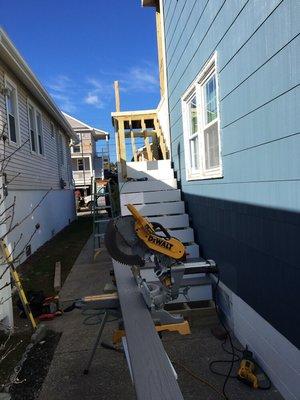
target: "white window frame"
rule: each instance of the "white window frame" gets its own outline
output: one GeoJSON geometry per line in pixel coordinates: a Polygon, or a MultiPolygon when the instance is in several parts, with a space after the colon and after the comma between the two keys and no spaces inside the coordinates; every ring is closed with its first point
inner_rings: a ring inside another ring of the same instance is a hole
{"type": "Polygon", "coordinates": [[[31,153],[42,157],[45,157],[44,137],[44,133],[43,114],[39,108],[29,99],[27,99],[27,104],[28,126],[28,130],[30,142],[30,149],[31,153]],[[32,148],[32,141],[30,129],[31,128],[30,121],[29,108],[30,106],[33,110],[34,130],[35,144],[36,148],[34,151],[32,148]],[[40,152],[39,143],[39,136],[38,129],[37,114],[39,113],[41,117],[41,136],[42,152],[40,152]]]}
{"type": "Polygon", "coordinates": [[[181,98],[184,142],[186,177],[187,181],[219,178],[223,177],[222,170],[221,144],[220,125],[219,96],[218,82],[217,65],[217,53],[215,53],[204,67],[191,85],[181,98]],[[218,130],[219,152],[219,164],[217,167],[208,169],[205,164],[205,151],[204,130],[215,124],[217,122],[218,130]],[[199,168],[197,169],[193,168],[190,152],[190,126],[189,103],[195,93],[196,94],[197,110],[197,119],[198,127],[197,131],[198,137],[199,168]],[[204,85],[214,73],[216,78],[217,117],[217,118],[208,124],[205,125],[205,112],[204,107],[205,103],[204,94],[204,85]]]}
{"type": "Polygon", "coordinates": [[[4,78],[5,87],[11,86],[15,91],[15,105],[16,109],[15,111],[16,115],[14,116],[15,120],[16,142],[15,143],[12,139],[11,141],[10,127],[9,120],[8,105],[8,101],[7,96],[5,96],[6,114],[7,122],[8,142],[11,145],[15,146],[19,146],[20,144],[20,132],[19,113],[18,94],[18,90],[17,86],[14,81],[10,79],[6,74],[4,78]]]}
{"type": "Polygon", "coordinates": [[[35,114],[36,132],[37,155],[44,156],[45,154],[44,144],[43,125],[43,115],[40,109],[36,107],[35,108],[35,114]],[[38,120],[37,115],[39,112],[41,119],[41,131],[39,136],[38,128],[38,120]],[[40,151],[39,137],[40,135],[41,137],[41,147],[42,151],[40,151]]]}
{"type": "Polygon", "coordinates": [[[81,143],[74,144],[74,142],[72,139],[72,143],[71,150],[72,154],[81,154],[82,152],[81,143]],[[79,151],[77,152],[74,151],[75,146],[76,147],[79,147],[79,151]]]}
{"type": "Polygon", "coordinates": [[[28,98],[27,102],[27,106],[28,124],[28,130],[30,145],[30,150],[32,154],[38,154],[37,151],[38,146],[37,139],[37,130],[35,112],[35,106],[28,98]],[[34,134],[35,142],[35,149],[34,151],[32,147],[31,128],[32,128],[31,126],[29,110],[30,106],[32,108],[33,112],[34,134]]]}

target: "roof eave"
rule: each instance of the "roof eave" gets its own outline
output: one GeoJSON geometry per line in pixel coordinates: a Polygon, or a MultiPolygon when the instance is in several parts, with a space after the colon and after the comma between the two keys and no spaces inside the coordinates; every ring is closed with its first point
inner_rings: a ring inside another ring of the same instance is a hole
{"type": "Polygon", "coordinates": [[[142,7],[157,7],[157,6],[159,2],[158,0],[141,0],[141,3],[142,7]]]}
{"type": "Polygon", "coordinates": [[[65,131],[70,138],[75,140],[76,136],[72,128],[56,105],[30,68],[26,62],[22,57],[5,32],[0,27],[0,56],[7,65],[33,95],[47,110],[55,120],[65,131]]]}

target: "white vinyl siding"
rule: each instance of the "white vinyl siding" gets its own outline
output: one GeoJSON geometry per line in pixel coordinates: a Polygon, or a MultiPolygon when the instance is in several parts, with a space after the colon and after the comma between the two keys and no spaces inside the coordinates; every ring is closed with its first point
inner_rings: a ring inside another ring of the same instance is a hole
{"type": "Polygon", "coordinates": [[[220,152],[220,129],[218,103],[218,94],[216,64],[216,56],[214,56],[199,75],[182,99],[182,107],[184,134],[185,157],[187,180],[215,178],[222,176],[222,170],[220,152]]]}
{"type": "MultiPolygon", "coordinates": [[[[42,131],[43,149],[44,153],[43,157],[39,156],[38,152],[37,141],[34,153],[31,149],[31,142],[29,129],[30,123],[29,123],[28,100],[33,99],[30,93],[17,78],[11,78],[17,87],[18,103],[19,137],[19,142],[10,146],[6,146],[5,152],[7,156],[11,153],[16,150],[16,146],[22,146],[19,150],[15,152],[6,168],[7,178],[9,180],[15,177],[8,187],[12,190],[46,190],[50,188],[56,189],[60,189],[60,178],[64,179],[67,183],[70,182],[67,164],[70,162],[70,153],[68,148],[63,149],[65,160],[63,167],[58,172],[58,164],[57,141],[52,139],[51,122],[53,122],[53,117],[48,114],[47,110],[40,106],[40,110],[42,117],[42,131]]],[[[4,128],[4,133],[9,137],[6,101],[5,93],[0,93],[0,133],[4,128]]],[[[12,75],[8,69],[2,64],[0,67],[0,86],[5,87],[6,79],[6,75],[12,75]]],[[[68,146],[67,137],[64,131],[61,132],[64,138],[63,146],[68,146]]],[[[32,126],[35,131],[35,118],[33,118],[32,126]]],[[[0,141],[0,151],[3,151],[3,143],[0,141]]]]}
{"type": "Polygon", "coordinates": [[[6,99],[6,111],[7,117],[8,131],[9,143],[17,144],[19,141],[19,128],[18,105],[18,94],[17,87],[14,82],[7,77],[5,77],[6,99]]]}
{"type": "Polygon", "coordinates": [[[54,139],[55,137],[55,126],[53,122],[50,122],[50,130],[51,138],[54,139]]]}

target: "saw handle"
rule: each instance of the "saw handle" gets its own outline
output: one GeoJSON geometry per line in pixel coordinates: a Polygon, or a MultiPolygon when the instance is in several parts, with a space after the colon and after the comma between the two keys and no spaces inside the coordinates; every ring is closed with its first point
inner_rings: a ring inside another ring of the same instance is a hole
{"type": "MultiPolygon", "coordinates": [[[[165,238],[170,239],[171,237],[168,231],[159,223],[155,222],[151,222],[152,225],[155,231],[159,228],[164,234],[165,236],[165,238]]],[[[158,234],[157,236],[159,236],[158,234]]]]}

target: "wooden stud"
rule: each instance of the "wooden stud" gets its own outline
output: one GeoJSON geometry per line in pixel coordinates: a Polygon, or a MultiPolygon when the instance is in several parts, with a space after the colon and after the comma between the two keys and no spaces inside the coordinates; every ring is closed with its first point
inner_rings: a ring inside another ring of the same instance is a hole
{"type": "Polygon", "coordinates": [[[119,83],[118,81],[114,81],[114,86],[115,98],[116,112],[120,112],[120,98],[119,87],[119,83]]]}
{"type": "Polygon", "coordinates": [[[122,119],[120,122],[119,120],[118,128],[119,150],[119,158],[121,165],[121,169],[122,177],[125,178],[126,178],[127,174],[126,161],[126,150],[125,137],[124,126],[124,122],[122,119]]]}
{"type": "MultiPolygon", "coordinates": [[[[182,335],[187,335],[191,334],[189,323],[189,322],[185,320],[184,322],[180,323],[169,324],[161,325],[156,325],[155,328],[156,332],[162,332],[166,331],[173,332],[177,332],[182,335]]],[[[116,345],[120,344],[121,340],[123,336],[127,336],[125,330],[121,330],[119,329],[114,331],[113,336],[113,344],[116,345]]]]}
{"type": "Polygon", "coordinates": [[[135,138],[134,133],[132,129],[132,122],[130,118],[129,122],[130,126],[130,130],[131,144],[133,156],[134,162],[135,162],[139,161],[137,159],[137,151],[135,143],[135,138]]]}
{"type": "Polygon", "coordinates": [[[61,262],[59,261],[58,260],[55,264],[54,282],[54,289],[57,293],[61,288],[61,262]]]}
{"type": "Polygon", "coordinates": [[[163,159],[167,159],[167,151],[164,139],[163,134],[160,128],[157,118],[154,119],[154,124],[157,135],[159,142],[161,150],[163,157],[163,159]]]}
{"type": "Polygon", "coordinates": [[[147,135],[147,131],[145,123],[145,119],[143,118],[142,117],[141,122],[142,131],[144,135],[144,140],[147,154],[147,158],[149,161],[153,160],[153,157],[152,150],[150,145],[149,138],[147,135]]]}

